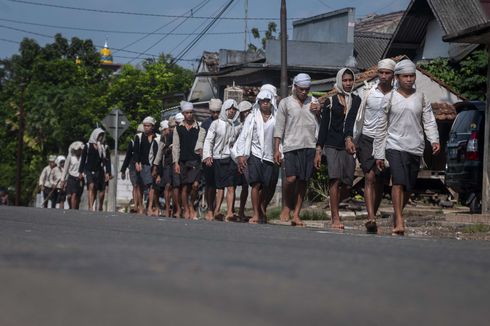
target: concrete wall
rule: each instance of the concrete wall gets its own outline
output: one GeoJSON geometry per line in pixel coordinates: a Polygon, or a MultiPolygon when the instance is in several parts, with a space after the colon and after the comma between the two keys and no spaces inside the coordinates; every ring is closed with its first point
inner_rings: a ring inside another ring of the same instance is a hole
{"type": "Polygon", "coordinates": [[[355,24],[355,8],[347,8],[336,11],[316,16],[293,22],[293,40],[298,41],[324,42],[339,43],[353,43],[354,39],[353,37],[355,24]]]}
{"type": "Polygon", "coordinates": [[[443,42],[442,38],[445,34],[439,24],[435,19],[428,23],[425,39],[424,46],[422,53],[422,59],[433,59],[441,57],[445,58],[449,57],[449,43],[443,42]]]}
{"type": "MultiPolygon", "coordinates": [[[[316,42],[294,41],[288,41],[287,51],[288,59],[288,65],[305,66],[332,67],[343,67],[348,59],[353,53],[353,43],[332,43],[316,42]]],[[[269,40],[267,43],[267,56],[266,63],[273,65],[280,65],[281,61],[280,54],[280,40],[269,40]]]]}

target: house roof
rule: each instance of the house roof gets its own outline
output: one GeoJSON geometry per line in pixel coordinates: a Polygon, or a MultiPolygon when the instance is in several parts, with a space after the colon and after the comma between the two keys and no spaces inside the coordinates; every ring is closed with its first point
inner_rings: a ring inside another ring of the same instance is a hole
{"type": "Polygon", "coordinates": [[[364,32],[356,32],[354,35],[354,55],[357,61],[358,65],[357,67],[362,70],[366,69],[372,66],[378,62],[382,57],[385,50],[391,38],[391,34],[382,33],[364,32]]]}
{"type": "Polygon", "coordinates": [[[403,17],[404,11],[399,11],[381,15],[370,15],[356,22],[355,31],[357,33],[371,32],[391,34],[395,31],[398,24],[402,17],[403,17]]]}
{"type": "Polygon", "coordinates": [[[448,34],[474,25],[483,23],[487,21],[486,15],[482,9],[479,0],[467,0],[463,1],[447,0],[412,0],[404,14],[389,44],[384,53],[383,57],[391,57],[399,54],[403,52],[410,57],[414,57],[417,51],[424,40],[428,25],[431,20],[435,18],[438,22],[445,33],[448,34]]]}

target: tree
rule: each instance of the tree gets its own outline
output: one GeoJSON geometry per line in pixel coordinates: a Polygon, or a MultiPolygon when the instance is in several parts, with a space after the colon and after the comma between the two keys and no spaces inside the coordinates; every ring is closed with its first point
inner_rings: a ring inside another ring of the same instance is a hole
{"type": "MultiPolygon", "coordinates": [[[[265,50],[267,40],[273,40],[277,39],[276,35],[273,34],[276,33],[277,29],[277,24],[274,22],[270,22],[269,21],[267,30],[266,30],[264,35],[261,39],[259,28],[255,27],[251,29],[252,36],[253,34],[254,39],[260,39],[262,48],[260,49],[265,50]]],[[[248,48],[248,49],[252,51],[256,51],[258,50],[257,46],[252,43],[249,43],[248,48]]]]}
{"type": "Polygon", "coordinates": [[[454,89],[463,96],[471,100],[485,100],[486,96],[487,69],[488,59],[488,53],[484,50],[477,50],[459,63],[451,63],[448,59],[440,58],[432,61],[428,64],[421,67],[454,89]]]}

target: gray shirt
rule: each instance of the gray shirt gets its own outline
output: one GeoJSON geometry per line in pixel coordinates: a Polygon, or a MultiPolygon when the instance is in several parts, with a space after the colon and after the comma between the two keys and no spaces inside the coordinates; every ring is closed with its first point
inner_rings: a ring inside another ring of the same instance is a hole
{"type": "Polygon", "coordinates": [[[425,144],[424,133],[430,143],[439,143],[439,136],[436,122],[430,102],[427,101],[423,93],[418,91],[406,98],[395,90],[391,98],[391,92],[384,97],[382,106],[384,111],[389,105],[391,100],[391,107],[388,112],[380,115],[379,122],[373,146],[374,157],[377,159],[385,159],[385,149],[391,149],[410,153],[419,156],[423,155],[425,144]]]}
{"type": "Polygon", "coordinates": [[[283,153],[305,148],[316,148],[317,136],[319,125],[318,117],[310,110],[310,104],[313,98],[309,95],[302,106],[296,96],[292,95],[280,101],[276,116],[276,121],[274,133],[274,138],[280,138],[283,143],[283,153]]]}

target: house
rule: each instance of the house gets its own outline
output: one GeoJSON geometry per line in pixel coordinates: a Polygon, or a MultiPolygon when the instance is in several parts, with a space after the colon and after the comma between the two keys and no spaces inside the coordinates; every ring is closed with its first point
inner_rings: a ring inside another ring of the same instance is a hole
{"type": "Polygon", "coordinates": [[[459,61],[465,57],[480,45],[475,44],[463,44],[452,42],[443,42],[443,36],[476,25],[488,22],[489,0],[465,0],[461,1],[449,0],[413,0],[411,1],[389,43],[384,52],[383,57],[392,57],[403,54],[415,61],[435,59],[441,57],[459,61]]]}

